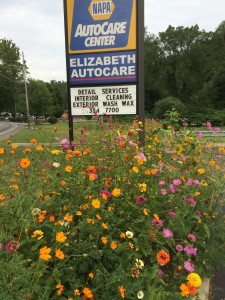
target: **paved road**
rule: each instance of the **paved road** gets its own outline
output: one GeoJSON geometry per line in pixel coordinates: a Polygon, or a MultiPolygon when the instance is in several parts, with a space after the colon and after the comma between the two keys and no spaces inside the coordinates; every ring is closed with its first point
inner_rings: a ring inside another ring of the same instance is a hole
{"type": "Polygon", "coordinates": [[[0,121],[0,141],[2,141],[6,139],[8,139],[16,133],[26,126],[27,125],[19,123],[15,123],[4,121],[0,121]]]}

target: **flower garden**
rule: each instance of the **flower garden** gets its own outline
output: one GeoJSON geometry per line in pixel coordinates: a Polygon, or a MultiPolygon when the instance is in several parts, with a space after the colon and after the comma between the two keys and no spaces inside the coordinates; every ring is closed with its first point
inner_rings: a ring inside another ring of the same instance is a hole
{"type": "Polygon", "coordinates": [[[199,139],[187,128],[181,128],[178,135],[173,131],[163,130],[161,124],[153,120],[146,120],[145,148],[139,146],[139,134],[142,124],[136,120],[130,124],[113,123],[109,117],[104,123],[99,122],[100,134],[89,144],[87,127],[82,129],[82,141],[76,141],[71,149],[66,139],[61,140],[61,147],[53,144],[45,146],[32,139],[30,147],[18,147],[7,141],[0,146],[0,166],[1,170],[0,195],[0,218],[1,222],[0,235],[0,281],[1,299],[8,300],[32,299],[46,300],[50,299],[85,300],[122,299],[167,300],[192,299],[197,296],[203,277],[210,277],[214,269],[223,260],[224,242],[224,217],[222,212],[225,169],[225,147],[215,148],[199,139]]]}

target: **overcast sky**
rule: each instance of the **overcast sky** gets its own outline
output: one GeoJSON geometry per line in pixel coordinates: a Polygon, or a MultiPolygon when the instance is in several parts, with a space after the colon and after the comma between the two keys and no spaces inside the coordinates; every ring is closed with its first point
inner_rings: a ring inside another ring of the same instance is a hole
{"type": "MultiPolygon", "coordinates": [[[[66,80],[65,44],[64,35],[64,31],[63,0],[0,0],[0,39],[5,38],[13,41],[24,53],[30,73],[30,77],[44,81],[57,80],[66,80]]],[[[165,31],[170,24],[175,27],[180,26],[188,27],[198,24],[201,30],[214,31],[219,24],[225,19],[225,0],[145,0],[145,26],[147,26],[149,32],[157,34],[161,31],[165,31]]]]}

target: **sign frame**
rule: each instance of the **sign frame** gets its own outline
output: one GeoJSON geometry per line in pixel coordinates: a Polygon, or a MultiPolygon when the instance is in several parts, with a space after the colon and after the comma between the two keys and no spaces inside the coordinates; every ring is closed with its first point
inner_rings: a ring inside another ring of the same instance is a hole
{"type": "MultiPolygon", "coordinates": [[[[133,29],[136,36],[132,38],[135,39],[134,47],[122,49],[124,48],[92,49],[90,51],[82,50],[81,52],[77,51],[71,53],[69,42],[71,38],[71,34],[72,28],[69,28],[70,24],[72,27],[71,18],[73,13],[69,10],[68,5],[74,4],[76,0],[64,0],[64,17],[65,39],[66,60],[67,76],[67,84],[68,104],[69,126],[69,134],[70,142],[72,143],[74,138],[73,135],[73,116],[77,116],[72,114],[71,91],[72,88],[92,88],[100,86],[104,86],[108,87],[118,85],[131,85],[136,84],[136,112],[134,115],[137,115],[141,125],[140,127],[139,140],[141,145],[144,146],[144,115],[145,111],[144,104],[144,0],[132,0],[133,6],[131,22],[133,26],[134,11],[135,13],[135,31],[133,27],[133,29]],[[71,77],[70,65],[70,61],[71,55],[78,55],[85,54],[90,55],[94,53],[104,55],[104,53],[112,55],[115,52],[125,53],[125,51],[136,51],[136,83],[134,79],[133,82],[123,82],[121,81],[102,83],[99,82],[91,86],[86,83],[82,85],[79,84],[74,86],[70,81],[71,77]]],[[[108,0],[116,2],[118,0],[108,0]]],[[[99,2],[104,2],[101,0],[99,0],[99,2]]],[[[90,1],[90,3],[94,0],[90,1]]]]}

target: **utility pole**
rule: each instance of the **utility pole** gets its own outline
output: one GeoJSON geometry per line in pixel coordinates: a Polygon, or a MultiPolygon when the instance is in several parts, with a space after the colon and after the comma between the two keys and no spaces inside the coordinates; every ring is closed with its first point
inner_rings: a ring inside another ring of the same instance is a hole
{"type": "Polygon", "coordinates": [[[24,82],[25,86],[25,90],[26,104],[27,117],[28,125],[28,129],[30,129],[30,121],[29,114],[30,116],[29,112],[29,108],[28,95],[27,88],[26,73],[26,62],[24,58],[24,53],[22,52],[23,68],[24,82]]]}

